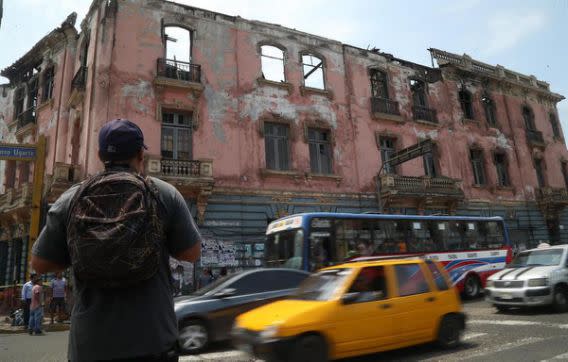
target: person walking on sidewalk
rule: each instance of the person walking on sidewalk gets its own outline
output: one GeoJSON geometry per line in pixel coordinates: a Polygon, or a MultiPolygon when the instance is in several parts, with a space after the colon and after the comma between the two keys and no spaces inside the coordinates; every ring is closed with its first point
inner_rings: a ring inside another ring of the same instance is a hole
{"type": "Polygon", "coordinates": [[[51,325],[54,323],[54,316],[57,310],[58,316],[58,321],[61,322],[64,320],[65,306],[66,282],[65,278],[63,278],[61,272],[56,272],[56,278],[52,280],[51,284],[52,296],[50,306],[51,325]]]}
{"type": "Polygon", "coordinates": [[[24,329],[28,328],[30,313],[30,308],[32,295],[33,281],[37,275],[31,272],[30,276],[30,280],[25,283],[22,288],[21,294],[21,298],[23,311],[23,321],[24,329]]]}
{"type": "Polygon", "coordinates": [[[43,289],[41,283],[41,278],[37,275],[33,280],[34,285],[32,289],[32,294],[30,308],[30,313],[28,331],[30,335],[39,335],[43,334],[42,328],[43,316],[43,289]]]}
{"type": "Polygon", "coordinates": [[[194,262],[200,255],[201,237],[190,213],[186,202],[178,190],[170,184],[155,178],[144,176],[144,138],[141,129],[133,122],[126,120],[113,120],[104,125],[99,131],[99,158],[104,164],[105,170],[70,188],[53,204],[48,212],[45,226],[33,246],[31,264],[36,272],[60,271],[72,265],[74,280],[74,300],[69,337],[68,359],[72,361],[117,360],[148,361],[178,361],[177,350],[178,329],[173,300],[173,289],[169,263],[170,255],[179,260],[194,262]]]}

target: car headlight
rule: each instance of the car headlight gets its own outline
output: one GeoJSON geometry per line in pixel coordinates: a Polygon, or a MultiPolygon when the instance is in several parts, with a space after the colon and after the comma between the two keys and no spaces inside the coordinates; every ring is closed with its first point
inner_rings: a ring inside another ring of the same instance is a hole
{"type": "Polygon", "coordinates": [[[548,278],[536,278],[534,279],[529,279],[528,282],[528,286],[531,287],[536,287],[547,286],[548,284],[548,278]]]}
{"type": "Polygon", "coordinates": [[[260,332],[260,338],[265,340],[267,339],[271,339],[277,336],[279,329],[278,325],[271,325],[260,332]]]}
{"type": "Polygon", "coordinates": [[[494,287],[494,281],[492,280],[487,280],[486,282],[486,286],[487,288],[491,288],[494,287]]]}

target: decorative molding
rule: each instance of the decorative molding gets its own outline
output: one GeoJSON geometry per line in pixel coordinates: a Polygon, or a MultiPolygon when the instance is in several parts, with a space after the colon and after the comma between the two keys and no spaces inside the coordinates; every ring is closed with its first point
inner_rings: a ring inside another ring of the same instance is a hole
{"type": "Polygon", "coordinates": [[[287,82],[278,82],[269,80],[262,78],[257,78],[257,82],[259,86],[269,86],[287,90],[289,94],[291,93],[293,89],[293,85],[291,83],[287,82]]]}
{"type": "Polygon", "coordinates": [[[313,95],[317,95],[324,96],[331,100],[333,99],[333,92],[330,90],[326,89],[322,89],[307,87],[302,85],[301,87],[300,85],[300,92],[302,96],[313,95]]]}

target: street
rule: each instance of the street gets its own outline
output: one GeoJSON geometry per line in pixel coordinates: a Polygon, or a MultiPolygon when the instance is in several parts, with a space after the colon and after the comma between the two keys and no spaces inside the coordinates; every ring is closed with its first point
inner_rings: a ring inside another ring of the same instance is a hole
{"type": "MultiPolygon", "coordinates": [[[[483,300],[464,303],[464,309],[468,316],[467,328],[462,345],[458,349],[447,351],[439,350],[435,345],[426,345],[362,357],[344,360],[344,362],[391,361],[489,361],[555,361],[568,360],[568,346],[566,342],[568,335],[568,314],[555,314],[546,309],[522,311],[518,310],[507,313],[498,313],[483,300]]],[[[66,357],[67,332],[53,332],[42,336],[32,337],[26,334],[4,335],[0,338],[0,361],[65,361],[66,357]]],[[[229,344],[219,344],[212,347],[210,352],[196,356],[182,356],[179,361],[254,361],[239,351],[232,350],[229,344]]]]}

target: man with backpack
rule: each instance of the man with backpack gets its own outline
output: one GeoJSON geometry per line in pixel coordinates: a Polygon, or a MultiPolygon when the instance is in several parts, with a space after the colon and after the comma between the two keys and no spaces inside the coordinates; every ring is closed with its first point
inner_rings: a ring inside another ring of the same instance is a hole
{"type": "Polygon", "coordinates": [[[201,238],[182,195],[172,185],[155,178],[143,177],[145,147],[142,131],[134,122],[119,119],[111,121],[102,127],[99,134],[99,156],[106,170],[67,190],[49,209],[45,226],[33,247],[32,266],[38,273],[63,270],[72,265],[75,303],[72,311],[68,353],[70,361],[118,360],[133,361],[177,361],[177,322],[173,306],[173,290],[169,265],[169,257],[192,262],[199,258],[201,238]]]}

